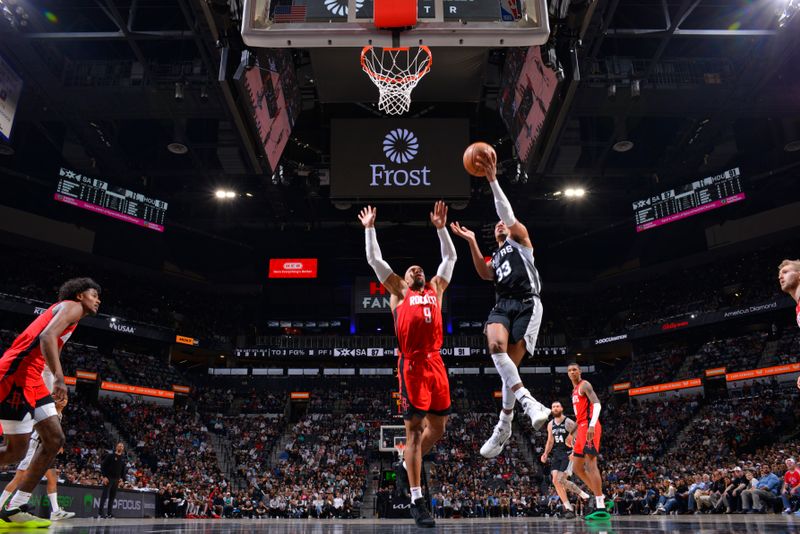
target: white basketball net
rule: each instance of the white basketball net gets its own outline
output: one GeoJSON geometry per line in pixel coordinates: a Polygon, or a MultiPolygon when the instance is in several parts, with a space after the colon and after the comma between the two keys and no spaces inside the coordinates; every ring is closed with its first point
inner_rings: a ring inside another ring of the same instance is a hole
{"type": "Polygon", "coordinates": [[[361,62],[362,68],[369,76],[379,90],[378,109],[388,114],[397,115],[408,112],[411,100],[411,93],[422,78],[431,69],[432,57],[430,50],[427,46],[416,47],[416,53],[410,48],[381,48],[376,50],[374,46],[365,46],[361,54],[361,62]]]}

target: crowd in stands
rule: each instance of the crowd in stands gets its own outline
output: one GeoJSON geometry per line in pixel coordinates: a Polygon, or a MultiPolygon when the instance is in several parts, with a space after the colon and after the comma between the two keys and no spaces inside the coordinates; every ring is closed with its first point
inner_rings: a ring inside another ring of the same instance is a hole
{"type": "Polygon", "coordinates": [[[375,447],[378,437],[378,427],[359,415],[340,413],[314,413],[309,405],[309,412],[291,428],[289,439],[272,470],[259,481],[259,486],[264,493],[277,502],[283,517],[318,517],[322,516],[349,517],[360,517],[359,513],[367,483],[368,457],[375,447]]]}
{"type": "Polygon", "coordinates": [[[492,433],[498,417],[498,412],[494,410],[489,413],[474,413],[452,414],[445,437],[435,446],[436,462],[430,469],[430,485],[432,489],[433,513],[439,517],[493,517],[525,515],[538,515],[543,503],[540,498],[544,496],[541,490],[542,470],[539,465],[526,461],[514,435],[509,441],[500,455],[490,460],[483,458],[479,452],[481,446],[492,433]]]}
{"type": "Polygon", "coordinates": [[[736,309],[765,302],[773,298],[785,298],[776,282],[777,266],[783,258],[796,257],[800,244],[796,240],[779,245],[690,265],[684,267],[674,266],[661,276],[637,277],[594,284],[592,300],[582,295],[559,294],[548,300],[551,321],[564,325],[569,338],[601,337],[673,321],[688,319],[693,314],[697,315],[729,309],[736,309]]]}
{"type": "Polygon", "coordinates": [[[94,278],[103,288],[101,314],[123,318],[127,320],[180,331],[184,335],[226,341],[241,329],[247,327],[242,318],[254,316],[253,307],[258,301],[253,298],[236,298],[229,294],[225,296],[225,306],[218,306],[219,295],[214,293],[208,284],[156,271],[147,271],[120,264],[102,264],[96,256],[86,256],[71,251],[68,256],[45,250],[4,244],[4,250],[17,259],[14,263],[7,265],[0,283],[0,293],[47,304],[54,302],[59,286],[69,278],[86,276],[94,278]]]}
{"type": "MultiPolygon", "coordinates": [[[[334,411],[310,402],[306,413],[295,423],[287,423],[282,416],[200,414],[191,405],[183,407],[165,407],[131,401],[104,399],[94,403],[80,395],[72,395],[63,421],[68,444],[57,462],[63,479],[70,483],[100,485],[99,462],[115,441],[99,421],[111,421],[130,446],[124,487],[157,491],[158,515],[182,517],[301,518],[360,517],[369,513],[363,509],[364,494],[371,481],[370,462],[375,461],[379,426],[392,420],[392,410],[374,393],[387,391],[382,387],[369,388],[365,381],[336,394],[341,385],[334,381],[325,395],[319,382],[312,387],[323,399],[338,401],[334,411]],[[215,432],[214,422],[231,445],[235,455],[233,480],[222,474],[209,432],[215,432]]],[[[787,474],[786,459],[800,456],[800,444],[793,434],[800,419],[800,396],[795,385],[766,381],[735,389],[731,397],[708,402],[701,397],[682,397],[645,401],[604,400],[602,467],[606,494],[615,504],[614,514],[710,513],[797,510],[800,497],[788,495],[785,502],[773,482],[787,474]],[[753,477],[756,487],[739,488],[738,480],[753,477]],[[756,492],[762,481],[772,496],[756,492]]],[[[488,461],[477,452],[497,421],[497,405],[487,389],[464,380],[454,383],[453,395],[467,399],[462,411],[453,414],[445,438],[433,449],[428,481],[434,514],[439,517],[485,517],[557,515],[562,510],[551,484],[547,468],[538,461],[545,439],[543,432],[533,432],[521,411],[516,415],[517,430],[501,455],[488,461]]]]}
{"type": "Polygon", "coordinates": [[[142,463],[152,474],[152,479],[136,480],[139,486],[162,488],[169,484],[185,487],[190,485],[202,491],[210,491],[223,479],[214,450],[210,443],[207,428],[197,413],[187,408],[163,407],[148,403],[113,399],[101,399],[100,405],[106,419],[116,426],[142,463]]]}
{"type": "Polygon", "coordinates": [[[687,358],[680,369],[672,378],[677,379],[701,377],[706,369],[725,367],[728,372],[751,369],[756,368],[769,334],[762,332],[722,339],[715,339],[706,343],[694,354],[687,358]]]}

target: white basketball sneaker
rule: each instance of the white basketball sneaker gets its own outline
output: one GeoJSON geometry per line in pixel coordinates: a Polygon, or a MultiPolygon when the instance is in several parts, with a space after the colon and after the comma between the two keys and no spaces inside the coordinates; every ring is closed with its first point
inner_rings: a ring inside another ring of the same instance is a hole
{"type": "Polygon", "coordinates": [[[510,423],[505,423],[501,421],[497,423],[491,436],[483,445],[480,450],[480,454],[486,458],[493,458],[499,455],[510,438],[512,434],[512,427],[510,423]]]}
{"type": "Polygon", "coordinates": [[[50,521],[58,521],[66,519],[70,519],[76,515],[74,512],[69,512],[62,509],[58,510],[50,513],[50,521]]]}
{"type": "Polygon", "coordinates": [[[547,421],[550,415],[551,410],[531,397],[527,397],[523,399],[522,404],[524,412],[530,419],[534,430],[539,430],[547,421]]]}

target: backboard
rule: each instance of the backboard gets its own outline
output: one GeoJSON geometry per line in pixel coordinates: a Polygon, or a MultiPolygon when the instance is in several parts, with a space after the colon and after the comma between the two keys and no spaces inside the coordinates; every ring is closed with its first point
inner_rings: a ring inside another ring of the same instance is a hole
{"type": "Polygon", "coordinates": [[[405,46],[493,47],[524,47],[544,44],[550,36],[546,0],[418,0],[418,22],[416,26],[399,34],[399,43],[394,41],[390,30],[377,30],[373,24],[373,0],[244,0],[243,38],[247,46],[269,48],[299,48],[360,47],[371,45],[378,47],[405,46]]]}
{"type": "Polygon", "coordinates": [[[379,442],[379,452],[392,452],[396,453],[398,450],[398,446],[405,447],[406,433],[404,425],[383,425],[380,427],[379,442]]]}

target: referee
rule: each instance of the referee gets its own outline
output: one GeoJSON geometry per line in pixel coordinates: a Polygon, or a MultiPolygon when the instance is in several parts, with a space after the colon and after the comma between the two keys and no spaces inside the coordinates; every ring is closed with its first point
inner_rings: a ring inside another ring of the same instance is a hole
{"type": "Polygon", "coordinates": [[[101,472],[103,476],[104,487],[100,501],[98,513],[99,517],[113,518],[112,509],[117,490],[118,484],[124,473],[126,465],[126,460],[124,456],[125,448],[123,442],[118,442],[114,452],[106,454],[101,463],[101,472]],[[108,501],[108,513],[104,516],[103,511],[107,499],[108,501]]]}

